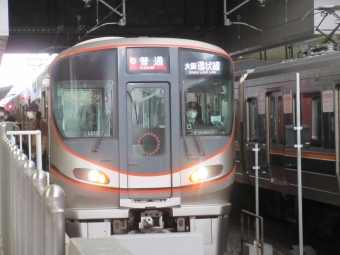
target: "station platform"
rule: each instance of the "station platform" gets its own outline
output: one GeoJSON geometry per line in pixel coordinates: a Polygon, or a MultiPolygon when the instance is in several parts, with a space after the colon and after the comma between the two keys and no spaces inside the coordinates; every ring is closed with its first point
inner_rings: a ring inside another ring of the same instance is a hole
{"type": "Polygon", "coordinates": [[[95,255],[99,254],[122,255],[160,255],[158,254],[167,255],[203,255],[203,239],[202,234],[196,233],[162,233],[158,234],[154,233],[155,234],[135,234],[115,235],[110,237],[94,238],[74,238],[66,240],[66,255],[95,255]]]}
{"type": "MultiPolygon", "coordinates": [[[[87,238],[69,238],[65,233],[65,255],[110,255],[158,255],[160,254],[165,255],[204,255],[203,246],[203,237],[201,233],[155,233],[153,234],[132,234],[116,235],[109,237],[87,238]]],[[[0,255],[5,255],[2,243],[2,236],[0,236],[0,255]]]]}

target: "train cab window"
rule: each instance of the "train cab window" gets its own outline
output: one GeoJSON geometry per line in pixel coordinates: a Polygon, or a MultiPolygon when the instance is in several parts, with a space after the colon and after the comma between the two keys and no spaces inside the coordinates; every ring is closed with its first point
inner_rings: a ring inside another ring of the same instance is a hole
{"type": "Polygon", "coordinates": [[[186,134],[191,135],[195,134],[202,135],[225,135],[230,133],[232,122],[232,106],[233,102],[232,97],[231,84],[226,80],[197,79],[199,80],[184,80],[184,87],[189,87],[184,91],[185,105],[185,112],[186,134]]]}
{"type": "Polygon", "coordinates": [[[322,122],[321,115],[322,117],[321,110],[322,112],[321,103],[321,97],[319,93],[307,93],[301,95],[301,116],[302,124],[305,125],[309,125],[310,129],[310,145],[316,147],[320,147],[322,144],[322,122]]]}
{"type": "Polygon", "coordinates": [[[96,137],[103,136],[105,137],[112,136],[112,94],[112,90],[109,91],[110,83],[92,82],[86,81],[87,86],[82,88],[72,89],[69,83],[62,83],[57,86],[58,96],[53,100],[57,101],[57,107],[54,108],[54,115],[55,121],[60,132],[65,137],[96,137]]]}
{"type": "Polygon", "coordinates": [[[116,71],[116,54],[114,50],[109,51],[95,52],[81,54],[64,60],[58,63],[52,70],[52,97],[53,117],[60,135],[66,138],[87,137],[110,137],[114,136],[114,107],[116,71]]]}
{"type": "Polygon", "coordinates": [[[258,103],[256,98],[252,98],[254,99],[249,99],[247,102],[247,117],[248,121],[247,130],[247,140],[250,142],[258,142],[259,137],[258,126],[258,103]]]}
{"type": "Polygon", "coordinates": [[[186,135],[200,135],[204,136],[217,135],[230,135],[233,127],[234,106],[232,64],[230,59],[218,54],[213,54],[205,52],[201,52],[196,50],[179,49],[179,60],[180,80],[183,87],[182,118],[183,127],[186,135]]]}

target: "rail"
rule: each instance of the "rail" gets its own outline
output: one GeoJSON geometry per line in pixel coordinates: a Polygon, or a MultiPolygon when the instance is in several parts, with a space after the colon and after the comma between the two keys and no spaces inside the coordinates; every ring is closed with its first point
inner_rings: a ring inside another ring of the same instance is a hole
{"type": "Polygon", "coordinates": [[[261,251],[261,255],[264,255],[264,234],[263,219],[262,217],[244,210],[241,210],[241,254],[243,254],[243,247],[244,241],[245,241],[251,244],[253,243],[250,239],[251,237],[250,232],[251,234],[250,227],[250,217],[260,220],[260,240],[257,240],[255,237],[255,253],[253,254],[258,254],[258,250],[256,246],[257,246],[258,242],[260,243],[259,247],[258,247],[261,251]],[[245,234],[244,227],[244,215],[247,214],[247,235],[245,234]]]}
{"type": "MultiPolygon", "coordinates": [[[[16,140],[15,135],[19,135],[19,140],[20,150],[23,151],[22,145],[23,147],[23,142],[22,135],[28,135],[28,159],[30,160],[32,159],[31,146],[31,136],[34,135],[35,135],[36,139],[36,155],[37,169],[42,170],[42,160],[41,141],[41,131],[37,130],[32,130],[34,131],[7,131],[6,133],[7,135],[11,135],[11,141],[15,144],[16,140]]],[[[11,124],[10,122],[9,124],[5,124],[6,126],[11,124]]]]}
{"type": "Polygon", "coordinates": [[[62,188],[56,185],[48,185],[48,175],[41,167],[41,142],[40,131],[6,131],[13,130],[10,123],[0,123],[0,151],[1,155],[0,166],[0,184],[1,186],[0,203],[2,247],[5,255],[65,255],[65,218],[64,214],[65,194],[62,188]],[[38,170],[35,163],[22,152],[22,135],[28,135],[30,148],[31,135],[35,136],[37,148],[37,156],[38,170]],[[21,151],[15,143],[14,135],[19,136],[21,151]]]}

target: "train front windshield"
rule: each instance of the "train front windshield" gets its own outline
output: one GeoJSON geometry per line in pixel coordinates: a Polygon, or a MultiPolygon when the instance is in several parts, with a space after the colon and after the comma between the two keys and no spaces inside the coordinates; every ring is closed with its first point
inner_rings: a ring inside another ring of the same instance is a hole
{"type": "MultiPolygon", "coordinates": [[[[189,49],[178,49],[178,59],[171,58],[168,47],[159,48],[127,48],[127,58],[129,62],[127,73],[138,76],[143,79],[147,78],[146,74],[164,75],[162,78],[169,74],[178,76],[179,87],[175,88],[181,91],[181,120],[185,135],[220,136],[231,135],[233,123],[233,73],[231,60],[225,56],[208,52],[189,49]],[[136,69],[131,63],[132,55],[142,59],[141,65],[146,64],[148,68],[136,69]],[[170,63],[173,59],[179,60],[178,65],[173,65],[179,70],[170,69],[170,63]],[[156,55],[152,68],[145,58],[151,61],[152,57],[144,57],[156,55]]],[[[120,105],[116,96],[117,92],[118,62],[116,49],[109,49],[74,55],[59,62],[52,70],[52,96],[54,120],[60,134],[66,138],[99,137],[116,137],[118,133],[117,105],[120,105]]],[[[149,88],[144,84],[142,89],[137,87],[130,91],[130,98],[135,104],[132,124],[161,130],[166,129],[165,121],[165,112],[160,111],[169,94],[164,92],[164,88],[149,88]]],[[[177,98],[172,98],[169,104],[176,103],[177,98]]]]}
{"type": "Polygon", "coordinates": [[[80,54],[62,61],[53,69],[52,78],[53,87],[52,94],[54,117],[55,122],[60,134],[64,137],[70,138],[87,137],[110,137],[114,136],[114,118],[113,114],[114,106],[114,82],[116,79],[116,50],[100,51],[80,54]]]}

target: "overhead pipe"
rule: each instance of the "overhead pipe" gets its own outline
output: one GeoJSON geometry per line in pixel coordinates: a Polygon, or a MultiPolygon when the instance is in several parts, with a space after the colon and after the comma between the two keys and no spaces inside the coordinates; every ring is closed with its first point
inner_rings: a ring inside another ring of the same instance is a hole
{"type": "MultiPolygon", "coordinates": [[[[229,26],[233,24],[236,24],[243,25],[247,26],[251,28],[260,31],[260,32],[264,31],[260,29],[246,23],[242,22],[231,22],[230,19],[227,18],[227,14],[228,15],[236,10],[251,0],[246,0],[231,10],[232,11],[227,12],[227,0],[224,0],[224,24],[225,26],[229,26]]],[[[261,4],[264,2],[260,0],[261,4]]]]}

